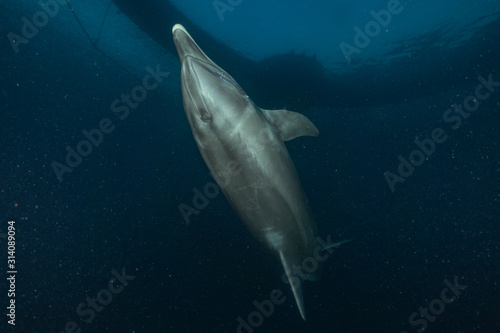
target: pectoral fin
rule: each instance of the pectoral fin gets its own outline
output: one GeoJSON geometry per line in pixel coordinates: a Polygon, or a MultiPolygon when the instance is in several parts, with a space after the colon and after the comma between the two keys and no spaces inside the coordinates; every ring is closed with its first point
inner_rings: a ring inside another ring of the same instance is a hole
{"type": "Polygon", "coordinates": [[[284,109],[272,110],[261,109],[267,119],[276,129],[284,142],[302,136],[318,136],[319,132],[313,123],[306,117],[299,113],[290,111],[284,109]]]}

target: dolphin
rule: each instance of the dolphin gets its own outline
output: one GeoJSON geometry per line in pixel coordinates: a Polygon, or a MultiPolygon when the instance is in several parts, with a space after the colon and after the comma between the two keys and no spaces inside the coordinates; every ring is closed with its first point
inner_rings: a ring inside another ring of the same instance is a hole
{"type": "MultiPolygon", "coordinates": [[[[302,136],[318,136],[319,132],[313,123],[303,115],[282,109],[278,110],[268,110],[257,107],[234,79],[206,55],[182,25],[176,23],[172,29],[173,38],[181,64],[181,85],[184,109],[195,140],[206,165],[235,212],[256,239],[269,248],[280,260],[286,275],[285,282],[289,283],[302,318],[306,319],[301,283],[303,279],[313,280],[317,278],[314,273],[301,274],[297,269],[306,258],[313,258],[318,247],[315,223],[304,192],[294,165],[283,142],[302,136]]],[[[337,247],[341,243],[335,243],[330,247],[337,247]]]]}

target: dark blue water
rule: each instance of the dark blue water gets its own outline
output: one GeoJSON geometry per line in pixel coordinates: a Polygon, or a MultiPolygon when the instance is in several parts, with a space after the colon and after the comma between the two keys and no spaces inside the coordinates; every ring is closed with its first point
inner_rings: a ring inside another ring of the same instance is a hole
{"type": "Polygon", "coordinates": [[[250,325],[239,332],[498,332],[500,327],[499,255],[500,173],[500,110],[499,3],[494,0],[480,4],[414,1],[393,17],[387,33],[373,33],[372,41],[346,60],[339,47],[341,41],[354,45],[355,28],[374,20],[369,11],[387,8],[389,2],[316,4],[312,8],[299,4],[234,2],[222,22],[212,4],[182,11],[165,1],[68,3],[60,1],[39,18],[37,32],[25,26],[43,8],[33,2],[2,2],[0,96],[1,102],[0,255],[2,271],[0,332],[237,332],[239,316],[250,325]],[[319,138],[300,137],[286,143],[309,200],[321,237],[355,240],[336,249],[325,264],[322,280],[304,285],[307,322],[301,319],[289,287],[281,281],[282,267],[245,229],[222,194],[216,195],[186,223],[178,204],[193,206],[193,189],[202,190],[213,181],[196,147],[183,110],[180,86],[180,66],[171,37],[170,27],[177,22],[184,24],[208,55],[231,74],[258,105],[264,108],[287,108],[305,114],[320,130],[319,138]],[[8,221],[16,221],[16,297],[8,297],[7,270],[8,221]],[[308,19],[312,30],[290,39],[284,31],[279,41],[264,31],[288,25],[307,26],[308,19]],[[282,290],[285,300],[266,315],[258,314],[254,301],[264,305],[274,290],[282,290]],[[15,298],[15,326],[8,323],[6,306],[15,298]],[[329,13],[340,26],[326,25],[318,13],[329,13]],[[141,100],[127,104],[122,95],[135,93],[141,100]],[[140,90],[148,73],[150,90],[140,90]],[[243,35],[247,42],[235,42],[235,33],[243,35]],[[254,20],[255,26],[247,27],[244,20],[254,20]]]}

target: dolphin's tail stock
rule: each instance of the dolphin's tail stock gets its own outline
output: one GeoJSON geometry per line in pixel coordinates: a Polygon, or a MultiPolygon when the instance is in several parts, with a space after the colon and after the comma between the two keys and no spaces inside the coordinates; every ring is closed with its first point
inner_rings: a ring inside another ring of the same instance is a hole
{"type": "Polygon", "coordinates": [[[304,321],[306,320],[302,289],[301,284],[301,279],[293,272],[291,268],[291,264],[284,255],[282,251],[279,251],[280,258],[281,262],[286,274],[287,279],[292,289],[293,294],[300,313],[304,321]]]}

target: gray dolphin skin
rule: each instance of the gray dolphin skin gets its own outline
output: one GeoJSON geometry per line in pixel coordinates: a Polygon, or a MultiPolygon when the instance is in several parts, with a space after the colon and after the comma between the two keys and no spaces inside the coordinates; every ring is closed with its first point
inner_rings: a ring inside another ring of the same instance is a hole
{"type": "Polygon", "coordinates": [[[305,278],[315,280],[314,274],[299,275],[294,267],[300,266],[305,258],[313,258],[318,247],[316,239],[316,226],[294,165],[283,142],[303,135],[318,136],[318,130],[307,118],[297,113],[284,110],[265,110],[256,106],[232,77],[207,57],[182,25],[177,24],[172,27],[173,39],[182,65],[181,72],[181,83],[184,107],[193,135],[203,159],[234,210],[255,238],[266,245],[280,260],[291,288],[301,316],[305,320],[305,311],[300,280],[305,278]]]}

